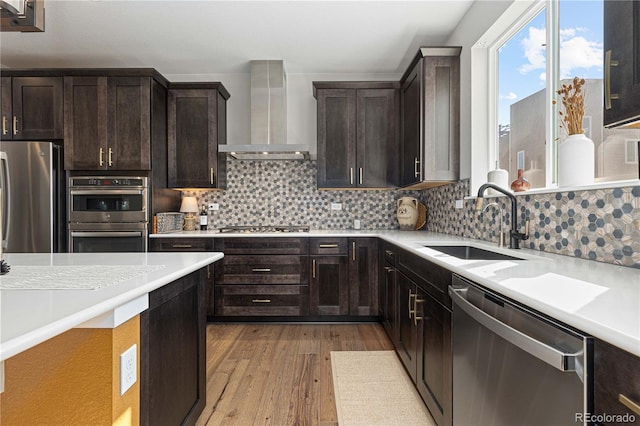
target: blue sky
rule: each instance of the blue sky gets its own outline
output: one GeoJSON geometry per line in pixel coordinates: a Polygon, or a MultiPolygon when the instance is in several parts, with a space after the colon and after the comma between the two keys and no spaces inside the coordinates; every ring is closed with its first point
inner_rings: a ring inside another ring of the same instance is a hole
{"type": "MultiPolygon", "coordinates": [[[[544,10],[499,49],[499,124],[509,123],[509,105],[520,100],[546,87],[545,58],[545,32],[546,22],[544,10]]],[[[570,78],[576,76],[588,78],[602,78],[603,26],[601,1],[589,0],[585,1],[560,1],[560,10],[561,45],[560,52],[560,78],[570,78]]]]}

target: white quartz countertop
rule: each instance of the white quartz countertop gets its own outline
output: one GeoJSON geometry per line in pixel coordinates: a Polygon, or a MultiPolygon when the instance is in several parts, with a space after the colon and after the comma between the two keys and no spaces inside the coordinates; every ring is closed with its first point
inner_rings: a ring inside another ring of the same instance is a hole
{"type": "Polygon", "coordinates": [[[168,234],[153,234],[152,238],[202,237],[207,238],[236,237],[332,237],[379,237],[444,267],[464,277],[586,333],[640,356],[640,270],[633,268],[553,254],[528,249],[514,250],[499,247],[493,243],[443,234],[422,231],[372,230],[314,230],[307,233],[261,233],[256,234],[222,233],[213,231],[180,232],[168,234]],[[466,244],[523,258],[525,260],[462,260],[423,246],[426,245],[455,245],[466,244]]]}
{"type": "Polygon", "coordinates": [[[123,305],[156,289],[222,258],[222,253],[211,253],[188,252],[166,253],[103,253],[59,254],[5,254],[4,258],[11,267],[9,274],[0,277],[0,284],[12,282],[12,288],[0,289],[0,362],[12,356],[123,305]],[[42,287],[35,289],[30,277],[34,272],[40,274],[47,273],[40,279],[42,287]],[[24,286],[30,289],[20,289],[20,280],[26,276],[24,286]],[[94,275],[88,285],[86,280],[77,278],[94,275]]]}

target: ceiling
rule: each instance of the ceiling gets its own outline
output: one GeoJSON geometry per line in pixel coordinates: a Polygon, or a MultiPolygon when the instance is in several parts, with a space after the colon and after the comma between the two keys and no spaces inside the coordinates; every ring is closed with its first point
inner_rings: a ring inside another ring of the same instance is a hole
{"type": "Polygon", "coordinates": [[[319,73],[402,73],[420,46],[443,45],[471,5],[474,0],[384,1],[214,1],[163,0],[45,0],[45,33],[0,33],[0,65],[11,68],[57,67],[152,67],[166,75],[224,73],[248,73],[250,59],[283,59],[288,73],[314,74],[319,73]]]}

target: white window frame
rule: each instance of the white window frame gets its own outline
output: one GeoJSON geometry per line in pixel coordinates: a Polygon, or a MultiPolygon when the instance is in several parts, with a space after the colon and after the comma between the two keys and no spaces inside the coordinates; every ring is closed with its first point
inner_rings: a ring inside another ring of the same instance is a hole
{"type": "MultiPolygon", "coordinates": [[[[559,119],[558,106],[553,104],[559,80],[559,57],[560,33],[553,29],[559,27],[559,0],[516,0],[509,7],[471,48],[471,67],[473,71],[471,89],[471,163],[470,184],[471,196],[475,195],[479,187],[487,181],[487,173],[494,168],[497,157],[498,135],[498,121],[497,117],[498,105],[498,48],[513,36],[544,8],[546,8],[546,28],[548,44],[546,48],[546,72],[547,78],[545,95],[546,111],[545,135],[548,142],[545,147],[545,188],[533,189],[527,193],[559,192],[556,182],[557,172],[557,143],[559,119]]],[[[585,186],[580,189],[607,188],[634,185],[638,183],[638,179],[603,182],[585,186]]],[[[562,188],[563,192],[569,188],[562,188]]]]}

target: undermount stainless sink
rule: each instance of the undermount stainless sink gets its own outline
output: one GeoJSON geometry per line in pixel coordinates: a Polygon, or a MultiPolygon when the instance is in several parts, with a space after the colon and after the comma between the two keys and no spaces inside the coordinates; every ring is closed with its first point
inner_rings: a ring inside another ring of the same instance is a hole
{"type": "Polygon", "coordinates": [[[523,258],[504,254],[466,245],[453,245],[449,246],[445,245],[425,245],[423,246],[460,259],[471,260],[524,260],[523,258]]]}

